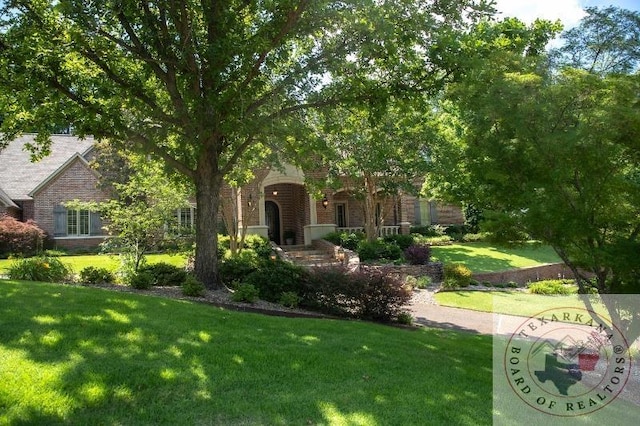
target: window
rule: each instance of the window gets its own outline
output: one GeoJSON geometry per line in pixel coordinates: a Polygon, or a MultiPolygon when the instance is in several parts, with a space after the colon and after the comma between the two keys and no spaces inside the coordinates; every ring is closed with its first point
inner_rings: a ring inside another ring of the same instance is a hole
{"type": "Polygon", "coordinates": [[[79,237],[103,235],[102,222],[99,213],[81,209],[67,209],[62,205],[58,205],[54,207],[53,215],[54,217],[54,237],[79,237]]]}
{"type": "Polygon", "coordinates": [[[347,215],[346,204],[344,203],[336,203],[335,206],[335,211],[336,219],[335,217],[337,227],[342,228],[347,227],[347,215]]]}
{"type": "Polygon", "coordinates": [[[90,235],[90,218],[91,216],[89,210],[67,210],[67,230],[66,234],[70,236],[83,236],[90,235]]]}
{"type": "Polygon", "coordinates": [[[191,229],[195,227],[196,213],[196,207],[189,207],[187,208],[182,208],[178,209],[174,212],[173,219],[172,223],[170,227],[171,231],[177,234],[182,234],[181,230],[191,229]]]}

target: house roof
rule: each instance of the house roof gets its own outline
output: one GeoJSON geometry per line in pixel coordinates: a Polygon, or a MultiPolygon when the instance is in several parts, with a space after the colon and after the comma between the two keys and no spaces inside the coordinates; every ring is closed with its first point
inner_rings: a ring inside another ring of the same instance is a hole
{"type": "Polygon", "coordinates": [[[7,207],[19,208],[11,199],[6,192],[1,189],[3,188],[0,188],[0,205],[7,207]]]}
{"type": "Polygon", "coordinates": [[[68,165],[71,160],[80,156],[84,157],[91,149],[94,144],[93,138],[80,139],[74,136],[64,135],[51,135],[51,151],[49,155],[36,162],[31,162],[30,153],[24,146],[29,143],[34,143],[35,135],[31,134],[26,134],[10,142],[4,149],[0,150],[0,189],[12,200],[31,200],[30,194],[62,169],[68,165]]]}

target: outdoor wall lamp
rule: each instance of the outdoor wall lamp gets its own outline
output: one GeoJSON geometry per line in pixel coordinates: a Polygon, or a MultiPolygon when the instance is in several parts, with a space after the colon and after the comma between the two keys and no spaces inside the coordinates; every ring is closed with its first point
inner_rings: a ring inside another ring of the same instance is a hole
{"type": "Polygon", "coordinates": [[[325,210],[328,206],[329,202],[327,197],[325,193],[323,200],[322,198],[322,205],[324,209],[325,207],[325,210]]]}

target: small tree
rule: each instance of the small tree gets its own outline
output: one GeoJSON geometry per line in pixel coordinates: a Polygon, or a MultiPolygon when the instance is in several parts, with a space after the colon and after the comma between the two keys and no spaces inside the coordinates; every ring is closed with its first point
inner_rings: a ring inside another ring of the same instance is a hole
{"type": "MultiPolygon", "coordinates": [[[[189,207],[187,195],[188,187],[179,181],[170,179],[157,162],[153,162],[146,158],[130,154],[124,154],[115,164],[123,164],[125,168],[136,172],[126,177],[116,173],[102,176],[101,183],[113,191],[115,198],[99,203],[84,203],[75,201],[67,203],[68,207],[81,207],[100,212],[105,221],[104,227],[110,237],[102,244],[105,251],[121,253],[123,272],[127,274],[135,272],[145,263],[145,255],[150,251],[158,248],[172,230],[176,212],[180,208],[189,207]]],[[[99,161],[105,157],[99,154],[94,165],[100,170],[110,169],[105,163],[99,161]]]]}

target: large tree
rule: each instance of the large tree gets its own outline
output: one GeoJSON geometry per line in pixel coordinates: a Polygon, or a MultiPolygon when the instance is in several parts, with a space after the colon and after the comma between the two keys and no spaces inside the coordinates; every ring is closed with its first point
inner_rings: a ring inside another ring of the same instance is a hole
{"type": "MultiPolygon", "coordinates": [[[[574,273],[581,293],[588,293],[595,289],[599,294],[640,293],[640,101],[640,74],[607,73],[602,67],[580,69],[564,66],[560,69],[550,68],[546,58],[516,54],[504,54],[493,61],[481,64],[470,79],[450,90],[452,103],[446,104],[451,117],[446,123],[455,142],[440,149],[444,153],[453,153],[460,166],[456,167],[464,179],[455,179],[455,172],[449,174],[458,193],[495,212],[494,223],[505,237],[529,236],[551,245],[574,273]],[[516,229],[514,233],[504,233],[505,229],[516,229]]],[[[640,313],[636,306],[624,305],[625,299],[602,298],[612,319],[623,327],[632,339],[640,335],[640,313]]],[[[448,190],[441,180],[441,189],[448,190]]]]}
{"type": "Polygon", "coordinates": [[[640,12],[623,9],[610,6],[606,8],[586,8],[587,14],[578,25],[564,32],[561,36],[563,43],[561,47],[552,50],[551,55],[557,66],[567,66],[583,69],[593,73],[601,74],[618,73],[631,73],[640,70],[640,12]]]}
{"type": "Polygon", "coordinates": [[[0,101],[3,106],[2,138],[6,141],[25,129],[39,131],[38,141],[45,151],[52,123],[69,123],[78,135],[89,135],[151,154],[195,183],[197,207],[195,274],[210,288],[217,284],[216,236],[220,189],[224,179],[243,158],[268,145],[276,152],[293,129],[301,125],[301,112],[309,108],[381,99],[396,91],[420,90],[421,82],[455,64],[456,52],[447,50],[447,40],[485,15],[489,7],[481,0],[379,2],[372,0],[324,1],[304,0],[255,1],[251,0],[204,1],[184,0],[131,1],[115,0],[89,1],[73,0],[49,1],[8,0],[0,13],[0,101]],[[440,49],[438,55],[430,55],[436,43],[440,49]]]}

